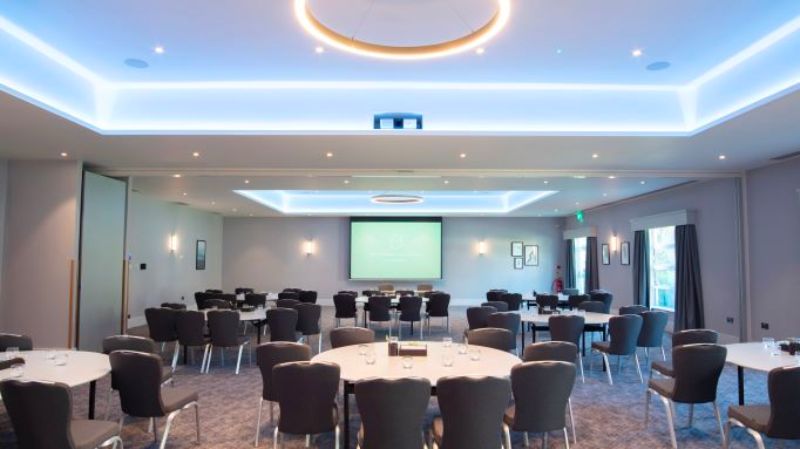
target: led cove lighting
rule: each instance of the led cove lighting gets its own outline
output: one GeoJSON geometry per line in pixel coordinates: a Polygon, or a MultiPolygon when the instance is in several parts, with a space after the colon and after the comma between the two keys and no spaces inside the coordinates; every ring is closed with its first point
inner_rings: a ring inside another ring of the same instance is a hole
{"type": "Polygon", "coordinates": [[[511,9],[511,0],[496,0],[498,6],[496,14],[484,25],[465,36],[452,40],[428,45],[416,46],[397,46],[377,44],[361,40],[341,34],[326,26],[316,18],[311,10],[310,0],[294,0],[294,7],[295,16],[303,28],[317,40],[338,49],[359,55],[384,59],[407,60],[415,60],[437,58],[460,53],[474,49],[478,49],[499,33],[509,21],[511,9]]]}
{"type": "Polygon", "coordinates": [[[375,204],[419,204],[424,201],[423,197],[414,195],[399,195],[383,194],[371,197],[370,201],[375,204]]]}

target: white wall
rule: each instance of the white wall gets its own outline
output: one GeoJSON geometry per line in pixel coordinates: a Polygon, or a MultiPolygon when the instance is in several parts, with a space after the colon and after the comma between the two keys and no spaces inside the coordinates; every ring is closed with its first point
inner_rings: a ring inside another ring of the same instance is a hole
{"type": "Polygon", "coordinates": [[[6,160],[0,160],[0,304],[2,303],[3,279],[3,260],[5,237],[6,202],[7,194],[8,175],[7,168],[8,164],[6,160]]]}
{"type": "Polygon", "coordinates": [[[144,310],[167,301],[180,302],[182,298],[189,304],[194,304],[193,293],[210,288],[219,288],[222,284],[222,249],[223,221],[220,215],[194,209],[189,207],[152,198],[133,192],[129,200],[128,227],[128,254],[132,256],[130,278],[129,311],[129,328],[144,324],[144,310]],[[197,240],[207,240],[206,270],[195,270],[195,246],[197,240]],[[173,255],[168,248],[168,241],[171,234],[176,234],[178,238],[178,249],[173,255]],[[140,263],[147,263],[146,271],[140,269],[140,263]]]}
{"type": "Polygon", "coordinates": [[[80,202],[81,163],[75,162],[8,161],[3,285],[0,321],[3,331],[30,334],[36,346],[43,347],[52,346],[63,347],[73,344],[68,341],[70,280],[70,262],[78,259],[78,226],[80,202]]]}
{"type": "MultiPolygon", "coordinates": [[[[360,290],[376,286],[377,282],[356,282],[348,280],[349,246],[349,218],[307,218],[226,218],[224,222],[223,255],[223,289],[230,291],[237,287],[252,287],[258,290],[279,291],[287,286],[318,290],[321,301],[330,300],[336,291],[346,289],[360,290]],[[316,242],[316,253],[310,257],[302,253],[302,243],[311,238],[316,242]]],[[[434,283],[435,287],[451,293],[454,302],[473,303],[483,299],[486,290],[493,288],[505,288],[530,295],[531,290],[548,291],[555,274],[555,265],[563,263],[564,246],[561,238],[560,219],[522,218],[445,218],[443,228],[444,238],[443,271],[444,279],[434,283]],[[512,239],[540,245],[540,266],[514,270],[509,249],[512,239]],[[486,240],[488,253],[482,257],[477,254],[478,240],[486,240]]],[[[414,287],[417,283],[395,283],[396,288],[414,287]]]]}
{"type": "MultiPolygon", "coordinates": [[[[697,229],[705,311],[706,326],[717,330],[733,339],[738,339],[740,332],[740,283],[739,257],[740,241],[736,223],[739,215],[737,203],[737,181],[733,179],[721,179],[687,185],[605,207],[587,211],[585,223],[579,225],[574,217],[567,219],[567,228],[595,226],[597,230],[599,252],[601,243],[610,243],[612,235],[617,234],[619,242],[630,241],[633,253],[633,234],[630,223],[630,219],[683,209],[695,210],[697,217],[696,225],[697,229]],[[727,322],[726,318],[734,318],[732,323],[727,322]]],[[[600,286],[614,293],[614,307],[633,304],[632,265],[621,266],[618,252],[612,254],[611,265],[599,265],[600,286]]]]}

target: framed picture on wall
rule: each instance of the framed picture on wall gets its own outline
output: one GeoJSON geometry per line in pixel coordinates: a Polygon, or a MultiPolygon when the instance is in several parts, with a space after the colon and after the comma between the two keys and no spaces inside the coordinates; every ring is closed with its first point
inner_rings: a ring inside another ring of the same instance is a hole
{"type": "Polygon", "coordinates": [[[608,244],[602,244],[601,246],[602,258],[602,264],[605,265],[610,265],[610,248],[608,244]]]}
{"type": "Polygon", "coordinates": [[[205,240],[196,240],[196,270],[205,270],[206,266],[206,249],[207,245],[205,240]]]}
{"type": "Polygon", "coordinates": [[[524,265],[523,264],[523,258],[521,257],[516,257],[512,260],[514,261],[514,269],[517,270],[522,270],[524,265]]]}
{"type": "Polygon", "coordinates": [[[524,245],[524,266],[539,266],[539,249],[538,245],[524,245]]]}
{"type": "Polygon", "coordinates": [[[521,258],[524,256],[523,251],[523,242],[521,241],[512,241],[511,244],[511,256],[517,258],[515,257],[521,258]]]}
{"type": "Polygon", "coordinates": [[[630,244],[629,240],[621,243],[620,250],[620,261],[621,265],[630,265],[630,244]]]}

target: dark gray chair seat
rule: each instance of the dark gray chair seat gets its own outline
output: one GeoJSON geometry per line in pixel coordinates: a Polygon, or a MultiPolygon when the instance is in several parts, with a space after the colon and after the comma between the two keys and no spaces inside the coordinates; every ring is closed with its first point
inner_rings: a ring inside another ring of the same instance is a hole
{"type": "Polygon", "coordinates": [[[657,392],[663,396],[670,396],[674,393],[675,383],[674,379],[652,379],[649,383],[650,387],[657,392]]]}
{"type": "Polygon", "coordinates": [[[466,336],[467,340],[470,345],[487,347],[503,351],[510,351],[516,348],[516,342],[513,334],[509,330],[501,328],[486,327],[484,328],[467,331],[466,336]]]}
{"type": "Polygon", "coordinates": [[[644,383],[639,362],[637,351],[637,342],[643,323],[643,318],[639,315],[623,315],[619,316],[611,317],[609,321],[609,341],[593,342],[591,348],[601,354],[606,367],[606,372],[609,384],[613,386],[613,382],[608,355],[615,355],[619,358],[625,356],[632,356],[635,362],[636,370],[641,382],[644,383]]]}
{"type": "Polygon", "coordinates": [[[749,406],[731,406],[728,411],[729,418],[734,419],[745,425],[747,427],[761,433],[767,433],[771,412],[769,405],[751,405],[749,406]]]}
{"type": "Polygon", "coordinates": [[[70,425],[70,431],[75,449],[93,449],[112,438],[118,435],[118,425],[114,422],[91,420],[73,420],[70,425]]]}
{"type": "Polygon", "coordinates": [[[655,371],[665,376],[670,377],[674,377],[674,369],[671,362],[667,361],[653,361],[651,365],[651,371],[655,371]]]}
{"type": "Polygon", "coordinates": [[[190,403],[198,401],[198,395],[197,391],[184,387],[177,387],[175,388],[170,388],[162,390],[162,399],[164,410],[164,416],[174,411],[181,409],[190,403]]]}

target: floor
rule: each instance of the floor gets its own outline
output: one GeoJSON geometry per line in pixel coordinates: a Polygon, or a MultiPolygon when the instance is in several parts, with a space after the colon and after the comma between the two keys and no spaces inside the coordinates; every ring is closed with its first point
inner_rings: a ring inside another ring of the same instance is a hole
{"type": "MultiPolygon", "coordinates": [[[[176,418],[167,448],[252,448],[255,432],[255,423],[261,385],[260,375],[255,365],[249,366],[244,358],[240,376],[234,374],[235,355],[232,351],[226,359],[227,365],[219,368],[217,357],[209,375],[198,374],[199,353],[195,365],[179,366],[176,375],[176,384],[197,389],[200,393],[202,435],[200,445],[195,445],[193,413],[188,413],[176,418]]],[[[651,423],[646,429],[643,424],[644,402],[644,386],[640,384],[632,365],[627,365],[621,374],[615,374],[615,384],[609,387],[604,373],[598,369],[590,373],[587,358],[586,383],[577,382],[572,397],[575,414],[578,442],[573,447],[584,449],[618,448],[669,448],[670,442],[663,407],[654,401],[651,408],[652,414],[651,423]]],[[[678,406],[678,443],[681,448],[721,448],[720,437],[711,406],[700,406],[696,409],[694,428],[686,428],[688,408],[678,406]]],[[[124,427],[123,438],[126,449],[156,448],[145,421],[132,420],[124,427]]],[[[724,370],[719,389],[719,402],[725,418],[728,405],[737,401],[736,370],[729,367],[724,370]]],[[[767,402],[765,375],[747,372],[747,403],[767,402]]],[[[15,448],[13,432],[6,411],[0,405],[0,448],[15,448]]],[[[466,325],[464,308],[453,307],[451,311],[451,335],[459,339],[466,325]]],[[[77,417],[87,416],[88,387],[74,390],[74,411],[77,417]]],[[[104,416],[107,398],[108,379],[98,383],[98,416],[104,416]]],[[[741,431],[734,433],[732,448],[755,448],[754,442],[741,431]]],[[[270,447],[272,430],[267,419],[262,425],[260,447],[270,447]]],[[[326,434],[313,439],[312,446],[333,448],[333,434],[326,434]]],[[[323,330],[333,326],[333,307],[323,307],[323,330]]],[[[284,448],[302,448],[305,442],[303,437],[286,437],[284,448]]],[[[796,442],[768,441],[768,447],[800,448],[796,442]]],[[[563,447],[563,437],[554,433],[550,439],[550,448],[563,447]]],[[[113,398],[110,420],[118,420],[119,401],[113,398]]],[[[524,447],[522,434],[512,434],[513,447],[524,447]]],[[[356,409],[351,418],[352,436],[360,424],[356,409]]],[[[446,334],[444,329],[433,329],[428,339],[439,339],[446,334]]],[[[428,412],[428,424],[438,411],[434,397],[428,412]]],[[[531,436],[531,447],[541,447],[541,439],[531,436]]],[[[164,424],[163,419],[159,424],[159,436],[164,424]]],[[[323,341],[323,350],[329,347],[328,341],[323,341]]],[[[147,332],[138,328],[135,332],[147,332]]]]}

